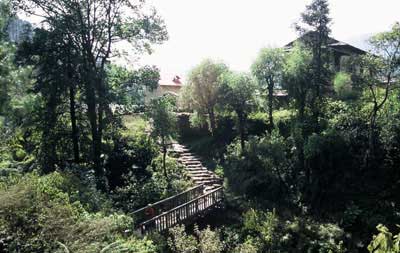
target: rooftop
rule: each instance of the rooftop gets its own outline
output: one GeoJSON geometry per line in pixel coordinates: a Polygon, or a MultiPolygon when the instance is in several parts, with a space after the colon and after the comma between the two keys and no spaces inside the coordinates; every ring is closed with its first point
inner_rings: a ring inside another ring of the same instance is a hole
{"type": "Polygon", "coordinates": [[[172,75],[174,76],[165,76],[161,77],[160,81],[159,82],[159,86],[181,86],[183,85],[183,81],[181,77],[177,75],[172,75]]]}

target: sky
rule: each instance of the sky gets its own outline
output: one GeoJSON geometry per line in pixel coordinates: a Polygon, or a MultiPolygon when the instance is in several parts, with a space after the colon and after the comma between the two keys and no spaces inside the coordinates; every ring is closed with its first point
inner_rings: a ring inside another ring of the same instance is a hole
{"type": "MultiPolygon", "coordinates": [[[[191,68],[206,58],[211,58],[225,63],[234,71],[249,71],[251,64],[262,47],[280,47],[297,38],[292,24],[299,20],[300,14],[312,0],[157,0],[147,0],[148,3],[154,6],[165,21],[169,35],[169,40],[161,45],[155,46],[153,54],[143,56],[138,65],[155,65],[160,68],[162,77],[178,75],[185,77],[191,68]]],[[[339,40],[358,46],[363,47],[363,42],[369,35],[390,29],[391,25],[400,20],[400,0],[330,0],[330,15],[333,21],[331,26],[332,32],[331,36],[339,40]]]]}

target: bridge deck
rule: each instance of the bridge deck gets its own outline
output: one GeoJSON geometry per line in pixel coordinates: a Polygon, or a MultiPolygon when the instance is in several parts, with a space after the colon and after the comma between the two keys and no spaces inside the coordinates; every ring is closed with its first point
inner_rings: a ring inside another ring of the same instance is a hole
{"type": "Polygon", "coordinates": [[[223,199],[223,187],[219,187],[199,197],[181,205],[176,207],[153,218],[140,224],[139,226],[142,234],[147,234],[153,232],[162,232],[162,231],[170,228],[179,223],[184,222],[190,219],[203,214],[212,209],[217,207],[221,203],[223,199]]]}

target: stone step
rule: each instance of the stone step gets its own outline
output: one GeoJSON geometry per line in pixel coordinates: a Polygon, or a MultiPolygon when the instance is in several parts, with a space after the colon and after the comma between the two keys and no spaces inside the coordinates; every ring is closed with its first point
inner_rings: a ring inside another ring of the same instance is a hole
{"type": "Polygon", "coordinates": [[[190,172],[202,172],[207,173],[208,171],[203,169],[202,167],[195,167],[193,168],[187,168],[187,171],[190,172]]]}
{"type": "Polygon", "coordinates": [[[200,160],[196,158],[184,157],[179,157],[178,160],[179,162],[188,161],[196,161],[200,162],[200,160]]]}
{"type": "Polygon", "coordinates": [[[183,161],[182,163],[185,165],[200,165],[201,167],[202,163],[198,161],[183,161]]]}
{"type": "Polygon", "coordinates": [[[200,158],[194,154],[186,152],[187,153],[184,153],[180,154],[180,157],[184,158],[189,157],[200,158]]]}
{"type": "Polygon", "coordinates": [[[205,170],[207,169],[203,169],[205,168],[200,164],[197,165],[187,166],[186,167],[187,170],[197,169],[201,169],[205,170]]]}
{"type": "Polygon", "coordinates": [[[218,180],[212,179],[194,179],[193,181],[197,184],[216,184],[218,180]]]}
{"type": "Polygon", "coordinates": [[[181,156],[194,156],[192,153],[188,152],[185,152],[181,153],[181,156]]]}
{"type": "Polygon", "coordinates": [[[187,162],[185,163],[190,162],[188,163],[192,162],[196,162],[201,163],[201,161],[197,159],[178,159],[179,162],[183,163],[187,162]]]}
{"type": "Polygon", "coordinates": [[[202,163],[198,160],[179,160],[180,163],[189,165],[194,164],[200,164],[202,163]]]}
{"type": "Polygon", "coordinates": [[[187,175],[193,176],[191,175],[196,176],[204,175],[211,176],[215,176],[211,174],[207,171],[191,171],[187,173],[189,174],[187,175]]]}
{"type": "Polygon", "coordinates": [[[200,177],[192,177],[191,179],[195,182],[209,182],[213,179],[208,178],[200,177]]]}

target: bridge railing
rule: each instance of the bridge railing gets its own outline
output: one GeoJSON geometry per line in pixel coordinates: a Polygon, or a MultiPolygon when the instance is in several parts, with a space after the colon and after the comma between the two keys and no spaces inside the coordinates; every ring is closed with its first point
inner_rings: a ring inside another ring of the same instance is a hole
{"type": "Polygon", "coordinates": [[[189,189],[183,192],[152,204],[150,204],[133,212],[132,215],[134,216],[135,226],[137,226],[141,223],[174,208],[190,201],[202,195],[204,191],[204,185],[199,185],[189,189]]]}
{"type": "Polygon", "coordinates": [[[210,209],[214,207],[223,200],[223,187],[220,187],[203,195],[174,208],[140,224],[139,226],[142,234],[147,234],[153,232],[160,232],[164,230],[168,229],[177,224],[184,221],[189,219],[195,216],[206,212],[210,209]]]}

